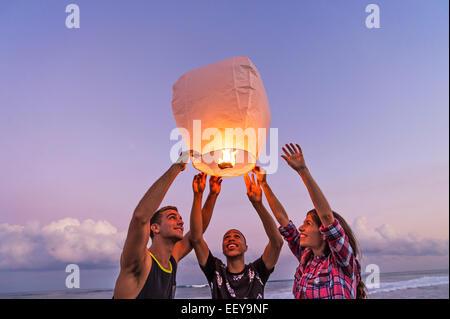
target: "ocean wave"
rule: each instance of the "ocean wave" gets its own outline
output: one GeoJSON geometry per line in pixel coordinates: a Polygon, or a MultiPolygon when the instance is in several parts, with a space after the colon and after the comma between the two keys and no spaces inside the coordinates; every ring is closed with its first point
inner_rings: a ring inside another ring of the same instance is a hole
{"type": "Polygon", "coordinates": [[[414,279],[402,281],[392,282],[385,282],[380,284],[380,288],[368,289],[369,294],[373,294],[383,292],[389,292],[397,290],[401,290],[415,288],[427,287],[440,285],[449,284],[449,276],[427,276],[414,279]]]}
{"type": "MultiPolygon", "coordinates": [[[[423,277],[403,281],[385,282],[381,282],[380,288],[367,289],[370,296],[372,294],[382,293],[415,288],[428,287],[449,284],[449,276],[425,276],[423,277]]],[[[265,294],[266,299],[293,299],[292,286],[284,288],[273,291],[266,289],[265,294]]]]}
{"type": "Polygon", "coordinates": [[[182,285],[176,287],[178,288],[202,288],[209,287],[209,285],[207,284],[193,284],[189,285],[182,285]]]}
{"type": "Polygon", "coordinates": [[[293,299],[294,297],[292,291],[292,287],[289,287],[289,289],[285,291],[272,292],[270,291],[265,291],[264,296],[265,299],[293,299]]]}

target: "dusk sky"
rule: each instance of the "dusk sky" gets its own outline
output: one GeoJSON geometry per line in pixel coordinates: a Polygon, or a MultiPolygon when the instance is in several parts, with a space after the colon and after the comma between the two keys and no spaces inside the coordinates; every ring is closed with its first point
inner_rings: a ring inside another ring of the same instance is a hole
{"type": "MultiPolygon", "coordinates": [[[[60,0],[38,1],[3,0],[0,7],[0,292],[57,289],[64,289],[65,265],[72,263],[80,264],[83,288],[113,288],[118,271],[120,254],[133,209],[149,187],[171,164],[169,153],[175,142],[168,137],[176,126],[171,107],[172,87],[182,73],[235,56],[248,56],[259,70],[267,93],[272,117],[271,127],[278,129],[277,171],[268,176],[268,182],[298,227],[313,205],[300,178],[280,157],[283,143],[294,142],[302,146],[307,165],[335,211],[343,215],[355,231],[363,250],[362,266],[372,263],[379,265],[382,272],[428,269],[448,269],[449,221],[449,48],[448,0],[364,1],[360,0],[270,1],[253,0],[137,1],[114,1],[60,0]],[[365,7],[371,3],[379,4],[381,28],[367,29],[365,7]],[[80,7],[80,29],[67,29],[65,8],[71,2],[80,7]]],[[[215,255],[221,256],[222,233],[231,228],[238,228],[245,234],[249,245],[247,261],[259,257],[268,241],[262,225],[248,199],[242,177],[225,178],[205,240],[215,255]]],[[[192,194],[192,178],[198,172],[190,165],[177,177],[162,204],[178,206],[188,231],[192,194]]],[[[192,252],[180,265],[176,283],[207,283],[192,252]]],[[[271,280],[293,278],[297,262],[285,244],[271,280]]]]}

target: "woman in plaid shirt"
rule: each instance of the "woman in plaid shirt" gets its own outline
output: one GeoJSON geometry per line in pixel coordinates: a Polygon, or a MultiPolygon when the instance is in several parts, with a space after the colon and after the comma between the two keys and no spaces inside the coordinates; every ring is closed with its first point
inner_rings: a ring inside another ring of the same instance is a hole
{"type": "Polygon", "coordinates": [[[300,145],[286,144],[286,148],[282,148],[285,155],[281,156],[300,176],[307,188],[315,208],[308,212],[302,226],[297,229],[289,218],[283,207],[274,194],[267,183],[265,173],[259,166],[254,169],[258,177],[258,181],[262,187],[272,211],[280,225],[280,231],[299,262],[295,275],[293,293],[296,299],[345,299],[366,298],[365,286],[361,278],[360,264],[357,259],[359,252],[356,240],[349,226],[340,215],[332,211],[328,202],[306,166],[300,145]]]}

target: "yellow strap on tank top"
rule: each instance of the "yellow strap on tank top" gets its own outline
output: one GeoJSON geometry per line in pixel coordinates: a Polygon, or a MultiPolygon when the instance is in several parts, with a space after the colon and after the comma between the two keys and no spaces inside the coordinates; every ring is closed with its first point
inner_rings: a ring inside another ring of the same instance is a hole
{"type": "Polygon", "coordinates": [[[167,273],[172,273],[172,265],[170,261],[169,262],[170,266],[170,270],[168,270],[161,266],[161,265],[154,255],[149,251],[149,253],[153,259],[157,262],[158,265],[161,269],[162,270],[167,273]]]}

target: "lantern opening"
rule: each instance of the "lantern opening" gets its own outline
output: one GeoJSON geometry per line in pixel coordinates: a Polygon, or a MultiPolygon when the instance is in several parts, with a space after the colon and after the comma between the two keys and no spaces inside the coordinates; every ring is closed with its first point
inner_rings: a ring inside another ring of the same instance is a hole
{"type": "Polygon", "coordinates": [[[222,159],[221,157],[218,161],[218,167],[221,169],[232,168],[235,166],[237,150],[232,152],[231,153],[231,149],[224,149],[226,150],[222,150],[222,159]]]}
{"type": "Polygon", "coordinates": [[[192,163],[195,168],[200,171],[213,176],[230,177],[242,175],[250,171],[255,167],[257,158],[252,153],[236,148],[225,148],[201,154],[194,151],[194,154],[192,158],[192,163]]]}

